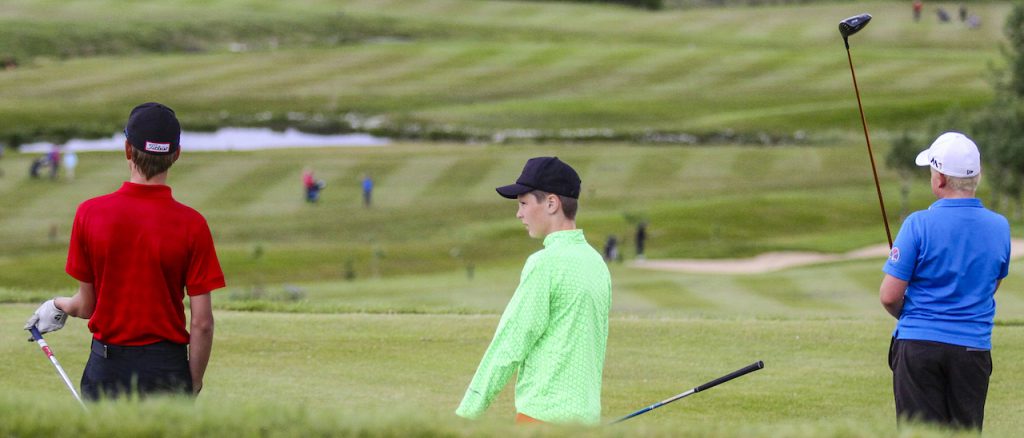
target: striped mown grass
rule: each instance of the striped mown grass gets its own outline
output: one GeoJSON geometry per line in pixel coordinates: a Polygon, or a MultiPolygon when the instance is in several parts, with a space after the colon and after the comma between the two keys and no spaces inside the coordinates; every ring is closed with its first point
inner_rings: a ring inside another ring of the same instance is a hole
{"type": "MultiPolygon", "coordinates": [[[[3,135],[50,136],[60,127],[91,135],[110,135],[122,121],[124,109],[143,100],[162,100],[178,110],[188,127],[209,128],[226,124],[286,126],[290,124],[318,130],[374,129],[388,135],[481,137],[512,130],[533,130],[543,137],[579,137],[578,129],[605,129],[617,136],[640,137],[649,131],[684,132],[709,137],[730,133],[750,142],[765,134],[782,139],[807,138],[820,143],[833,132],[856,134],[859,129],[846,62],[835,23],[861,9],[848,3],[647,12],[611,6],[523,2],[445,0],[425,2],[309,2],[302,7],[258,1],[236,20],[293,20],[342,14],[347,19],[387,23],[381,35],[402,35],[401,39],[369,39],[335,44],[294,43],[277,50],[261,49],[226,54],[226,41],[197,53],[132,53],[60,60],[43,57],[0,75],[0,117],[6,125],[3,135]],[[346,114],[383,118],[369,127],[344,119],[346,114]]],[[[952,107],[975,108],[990,100],[989,66],[1002,64],[998,49],[1002,19],[1009,7],[1001,2],[971,5],[987,25],[975,31],[958,24],[912,23],[903,3],[882,2],[869,5],[876,17],[868,31],[857,35],[854,54],[869,121],[876,130],[921,129],[923,121],[952,107]]],[[[94,24],[97,11],[75,15],[85,5],[76,2],[60,7],[18,3],[7,20],[94,24]]],[[[192,25],[186,17],[198,10],[217,18],[239,3],[221,2],[199,9],[191,4],[118,7],[121,20],[158,11],[167,16],[168,27],[192,25]]]]}
{"type": "MultiPolygon", "coordinates": [[[[665,258],[742,257],[777,250],[844,252],[883,241],[863,146],[854,144],[832,147],[641,147],[625,145],[546,145],[525,147],[401,144],[379,148],[352,148],[185,154],[172,170],[170,182],[178,199],[199,209],[209,220],[230,280],[238,286],[344,280],[348,263],[358,279],[462,271],[469,263],[479,268],[519,266],[526,255],[538,248],[538,242],[527,239],[514,215],[514,204],[497,197],[493,188],[514,180],[528,156],[557,155],[575,166],[584,178],[581,223],[593,245],[600,248],[608,234],[619,235],[625,253],[630,253],[635,220],[651,222],[648,257],[665,258]],[[317,206],[304,203],[299,176],[308,165],[329,184],[317,206]],[[368,173],[376,182],[373,208],[362,208],[359,181],[368,173]]],[[[0,161],[5,174],[0,183],[0,279],[8,286],[31,289],[70,285],[62,269],[74,209],[82,200],[115,190],[127,175],[126,164],[118,153],[82,153],[76,181],[29,180],[25,174],[32,156],[13,154],[0,161]]],[[[922,180],[912,191],[912,209],[926,208],[931,198],[922,180]]],[[[898,199],[898,183],[883,169],[883,186],[890,204],[898,199]]]]}
{"type": "MultiPolygon", "coordinates": [[[[497,197],[493,188],[515,179],[527,157],[556,154],[576,167],[584,178],[581,223],[594,247],[601,247],[607,235],[618,234],[625,250],[631,248],[634,220],[651,221],[649,257],[745,257],[771,250],[807,250],[843,252],[878,242],[883,237],[862,146],[764,148],[749,146],[682,147],[640,147],[625,145],[545,145],[525,147],[401,144],[379,148],[306,149],[256,152],[188,153],[171,170],[170,183],[177,199],[200,210],[209,220],[229,277],[235,285],[343,280],[348,262],[360,279],[373,275],[371,263],[376,263],[376,274],[387,277],[413,274],[459,272],[470,262],[480,268],[517,265],[539,245],[526,237],[514,215],[514,204],[497,197]],[[300,175],[308,165],[328,184],[317,206],[303,202],[300,175]],[[376,181],[373,208],[362,208],[359,182],[367,173],[376,181]]],[[[33,156],[12,154],[0,161],[5,174],[0,181],[0,280],[8,285],[31,289],[70,284],[61,270],[75,207],[86,199],[116,190],[128,172],[123,158],[117,153],[82,153],[76,181],[29,180],[26,170],[33,156]]],[[[923,208],[930,202],[922,181],[914,193],[914,208],[923,208]]],[[[889,200],[898,196],[894,177],[884,173],[889,200]]]]}

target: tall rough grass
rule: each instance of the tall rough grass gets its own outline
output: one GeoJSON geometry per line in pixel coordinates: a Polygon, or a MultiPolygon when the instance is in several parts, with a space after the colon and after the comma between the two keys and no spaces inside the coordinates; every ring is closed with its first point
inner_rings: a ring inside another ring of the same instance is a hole
{"type": "Polygon", "coordinates": [[[42,402],[29,396],[16,397],[0,396],[0,435],[12,437],[73,436],[85,438],[152,437],[310,437],[554,437],[577,436],[600,437],[685,437],[718,438],[763,437],[795,438],[940,437],[946,438],[977,436],[968,432],[957,432],[919,425],[911,425],[896,431],[891,424],[875,424],[846,421],[794,424],[781,421],[779,425],[717,424],[696,424],[685,427],[665,427],[648,418],[639,417],[622,424],[589,428],[566,426],[514,426],[510,420],[468,421],[455,418],[437,418],[409,408],[390,410],[369,409],[341,411],[313,404],[288,404],[265,400],[256,400],[228,405],[220,405],[173,398],[157,398],[140,402],[124,400],[113,402],[90,403],[87,413],[72,400],[65,403],[42,402]]]}

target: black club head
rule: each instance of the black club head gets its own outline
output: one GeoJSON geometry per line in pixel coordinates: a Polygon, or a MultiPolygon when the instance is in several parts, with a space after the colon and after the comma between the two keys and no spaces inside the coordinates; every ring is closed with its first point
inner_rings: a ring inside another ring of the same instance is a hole
{"type": "Polygon", "coordinates": [[[856,33],[865,27],[870,21],[872,17],[870,14],[865,13],[859,15],[853,16],[843,20],[839,23],[839,30],[844,39],[856,33]]]}

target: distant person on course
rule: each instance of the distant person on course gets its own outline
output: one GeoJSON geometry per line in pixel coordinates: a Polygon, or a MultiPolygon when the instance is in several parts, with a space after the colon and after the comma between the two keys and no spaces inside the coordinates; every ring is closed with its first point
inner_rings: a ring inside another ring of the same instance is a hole
{"type": "Polygon", "coordinates": [[[372,194],[374,183],[372,179],[369,174],[365,174],[361,184],[363,200],[364,207],[370,208],[372,199],[372,194]]]}
{"type": "Polygon", "coordinates": [[[517,373],[515,400],[517,422],[539,422],[596,424],[600,421],[602,377],[608,331],[608,317],[611,300],[611,283],[609,271],[601,256],[586,240],[575,224],[581,182],[575,170],[554,156],[529,159],[516,183],[495,189],[501,196],[518,200],[517,218],[522,221],[531,237],[543,239],[544,248],[528,257],[522,272],[519,285],[503,313],[491,343],[487,349],[456,413],[464,418],[476,418],[483,414],[513,374],[517,373]]]}
{"type": "Polygon", "coordinates": [[[604,250],[604,257],[607,262],[612,262],[618,260],[618,238],[614,235],[609,235],[606,240],[604,250]]]}
{"type": "Polygon", "coordinates": [[[985,208],[975,194],[981,172],[980,155],[975,143],[961,133],[949,132],[941,135],[916,158],[916,164],[931,167],[931,189],[938,199],[926,210],[912,213],[902,225],[883,270],[886,274],[880,287],[880,299],[885,309],[898,320],[893,336],[889,355],[898,420],[912,419],[958,427],[981,429],[990,376],[992,371],[991,337],[996,306],[994,296],[1003,278],[1007,276],[1010,254],[1010,228],[1004,217],[985,208]]]}
{"type": "Polygon", "coordinates": [[[64,171],[66,176],[69,181],[73,181],[75,177],[75,170],[78,164],[78,157],[76,153],[71,148],[66,148],[62,158],[63,162],[64,171]]]}
{"type": "Polygon", "coordinates": [[[307,167],[303,172],[302,177],[302,181],[305,192],[305,200],[309,203],[318,203],[320,192],[326,185],[324,181],[315,178],[313,170],[307,167]]]}
{"type": "Polygon", "coordinates": [[[645,246],[647,238],[647,222],[642,221],[637,224],[635,237],[636,241],[636,258],[640,260],[645,259],[645,246]]]}
{"type": "Polygon", "coordinates": [[[92,336],[91,352],[81,380],[82,395],[90,400],[136,393],[141,396],[157,393],[199,394],[212,347],[214,324],[210,291],[226,286],[207,223],[197,211],[174,200],[166,182],[168,170],[180,155],[180,126],[173,110],[159,103],[145,103],[132,110],[125,129],[125,150],[130,177],[116,192],[87,200],[78,207],[72,228],[66,272],[79,281],[78,291],[73,297],[58,297],[44,302],[25,325],[26,330],[35,325],[42,334],[62,328],[68,315],[87,319],[92,336]],[[189,296],[191,330],[186,330],[183,300],[186,292],[189,296]]]}
{"type": "Polygon", "coordinates": [[[47,163],[50,169],[49,174],[51,180],[56,180],[59,170],[61,162],[61,151],[59,145],[53,144],[51,148],[47,155],[47,163]]]}

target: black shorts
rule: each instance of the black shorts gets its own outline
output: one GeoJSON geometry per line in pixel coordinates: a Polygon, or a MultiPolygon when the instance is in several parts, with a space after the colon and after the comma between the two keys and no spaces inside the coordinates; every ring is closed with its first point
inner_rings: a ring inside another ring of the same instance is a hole
{"type": "Polygon", "coordinates": [[[889,356],[889,363],[893,373],[893,385],[897,415],[900,420],[911,419],[957,427],[982,429],[984,410],[992,367],[991,351],[937,342],[913,340],[892,340],[889,356]]]}
{"type": "Polygon", "coordinates": [[[82,377],[81,386],[83,396],[88,399],[113,398],[129,394],[136,394],[143,398],[147,395],[162,393],[192,395],[192,380],[188,362],[187,345],[162,342],[141,346],[118,346],[104,344],[94,339],[92,343],[91,353],[82,377]]]}

